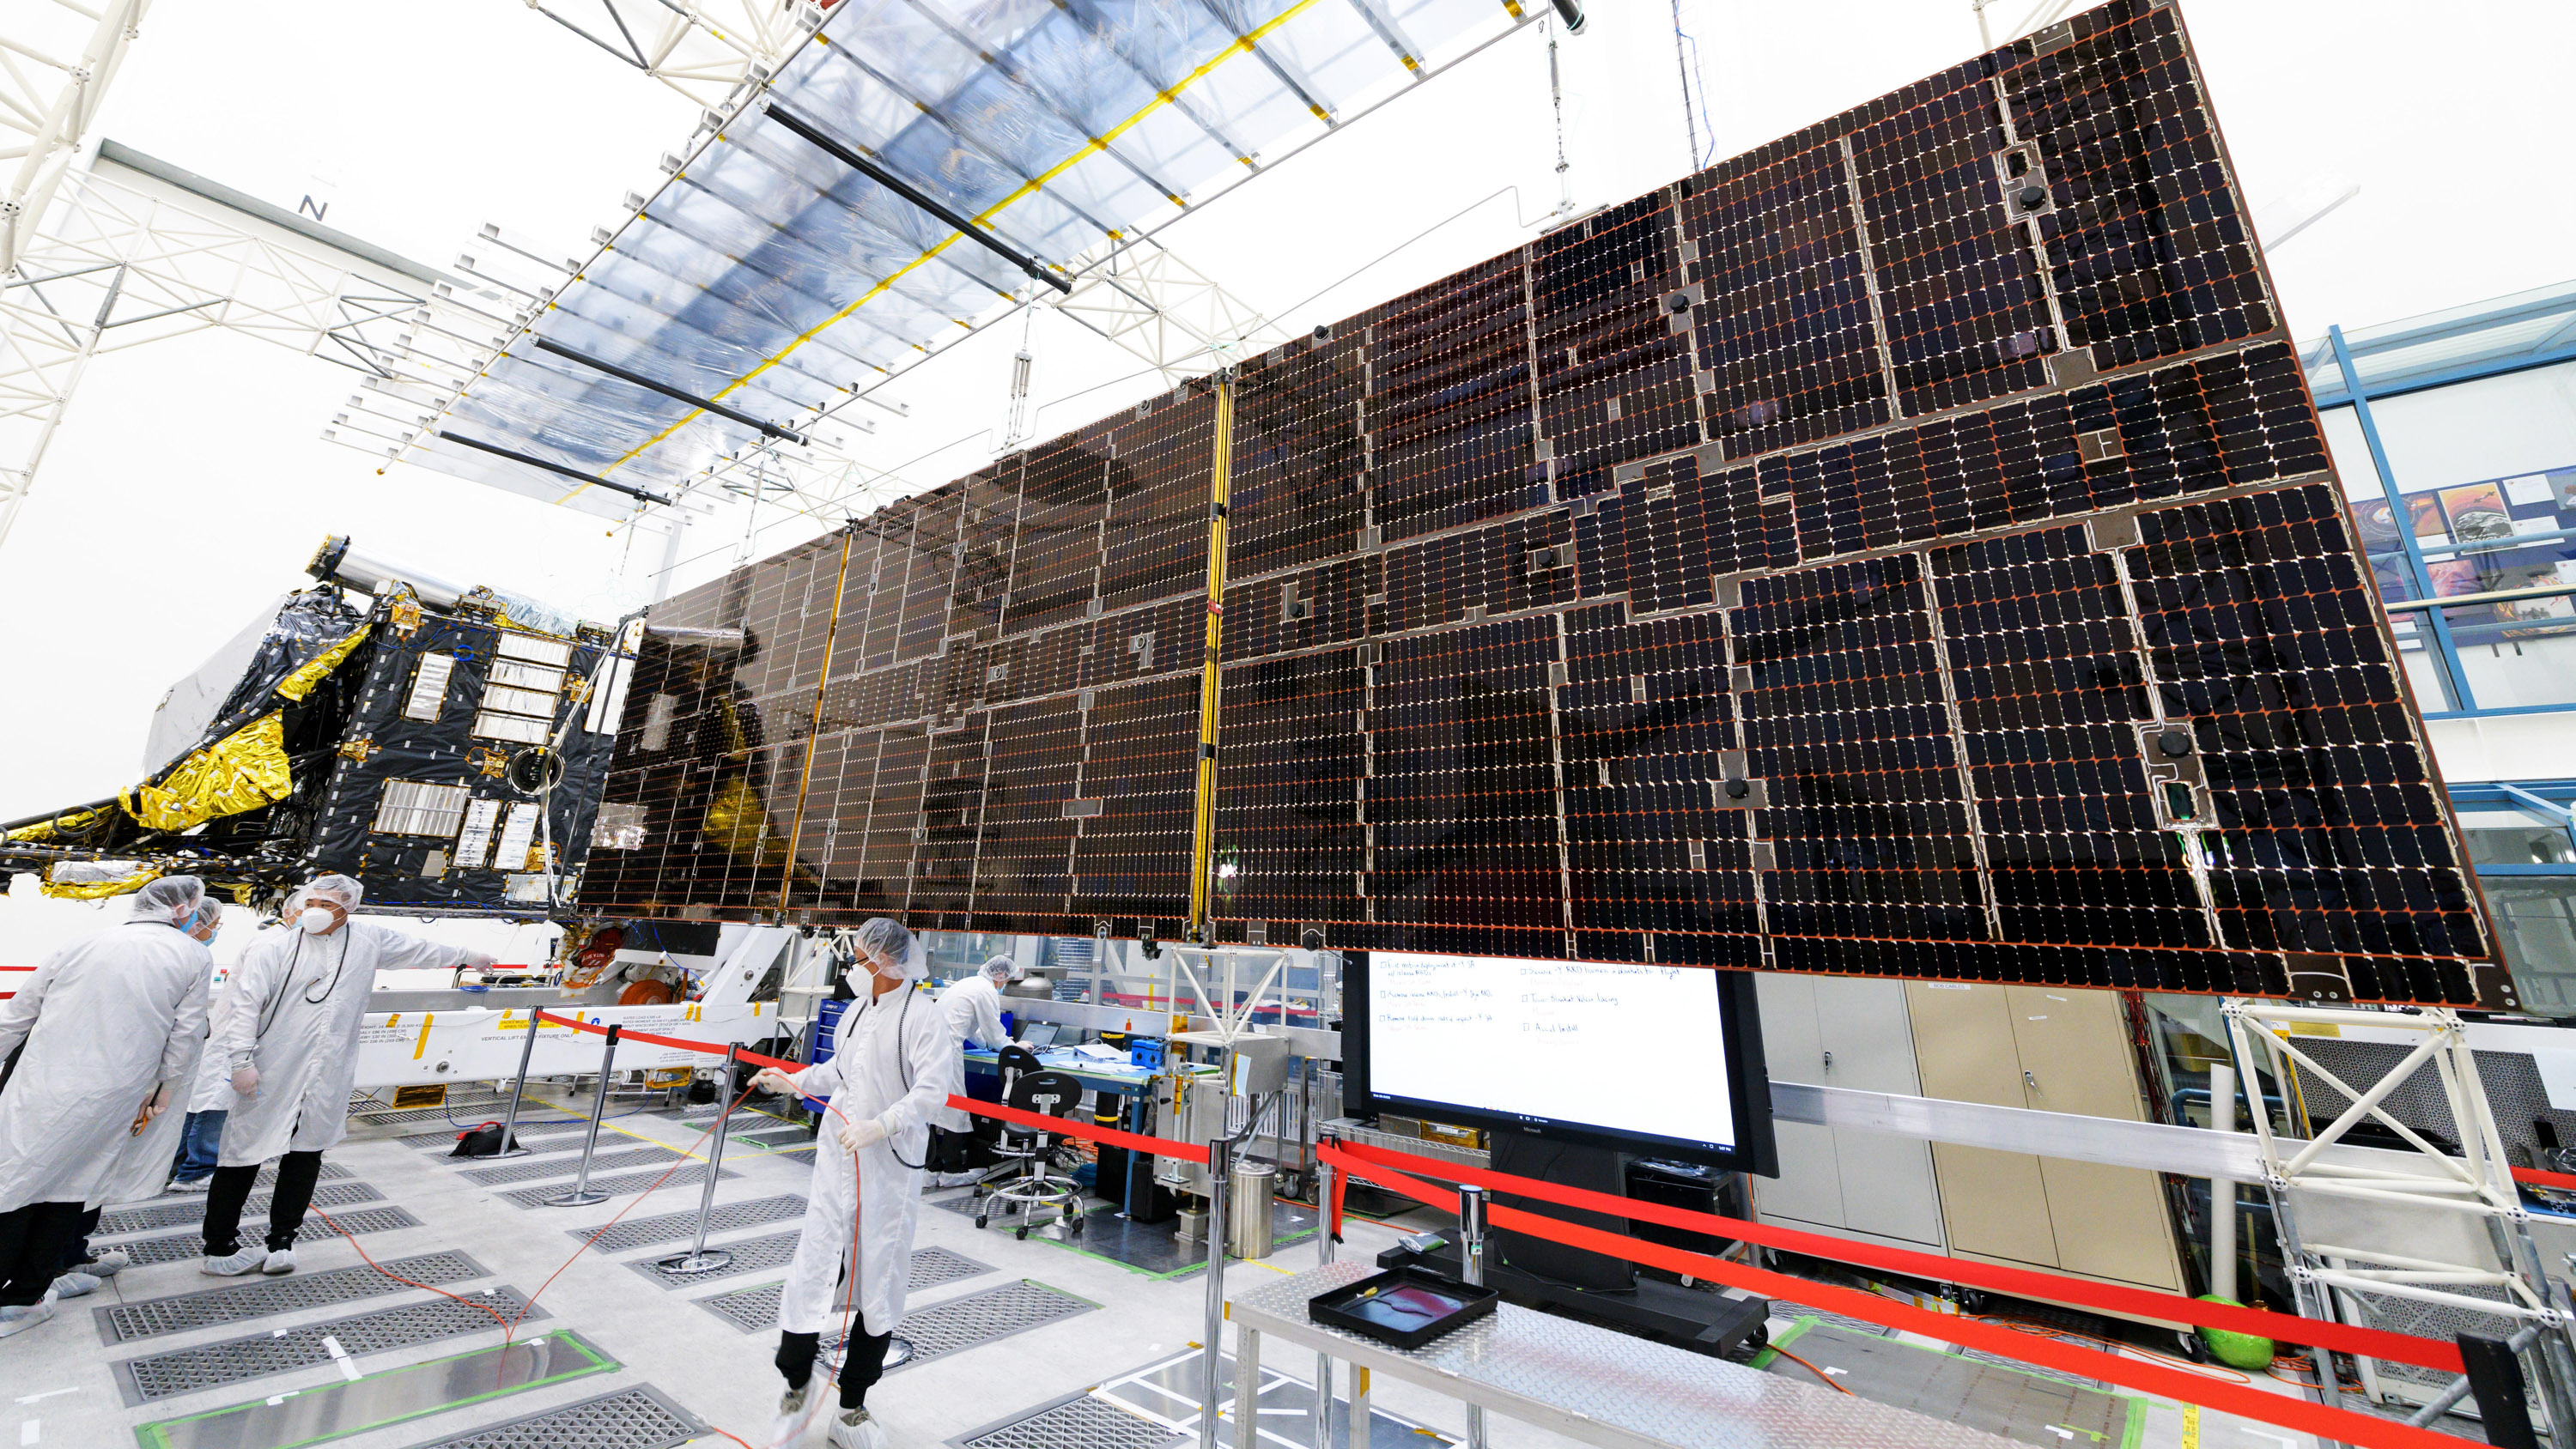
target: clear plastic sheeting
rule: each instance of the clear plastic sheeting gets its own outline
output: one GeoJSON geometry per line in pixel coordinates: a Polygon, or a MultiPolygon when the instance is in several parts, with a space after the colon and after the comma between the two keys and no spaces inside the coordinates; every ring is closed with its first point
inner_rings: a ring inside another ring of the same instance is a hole
{"type": "Polygon", "coordinates": [[[1258,170],[1262,149],[1300,141],[1545,9],[1490,0],[844,0],[766,86],[745,96],[636,215],[492,357],[398,455],[467,478],[612,517],[673,495],[763,437],[760,422],[790,430],[967,328],[1033,282],[1019,259],[1062,281],[1086,251],[1164,219],[1258,170]],[[834,155],[854,154],[974,225],[975,238],[834,155]]]}

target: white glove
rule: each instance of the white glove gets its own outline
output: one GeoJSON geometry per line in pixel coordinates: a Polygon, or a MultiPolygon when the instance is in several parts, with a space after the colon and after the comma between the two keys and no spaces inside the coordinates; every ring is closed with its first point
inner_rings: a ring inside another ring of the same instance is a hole
{"type": "Polygon", "coordinates": [[[792,1095],[798,1091],[795,1075],[783,1072],[773,1067],[764,1067],[755,1075],[750,1085],[764,1091],[792,1095]]]}
{"type": "Polygon", "coordinates": [[[260,1081],[260,1075],[255,1065],[246,1064],[235,1068],[231,1076],[231,1085],[234,1092],[245,1100],[255,1098],[260,1081]]]}
{"type": "Polygon", "coordinates": [[[854,1153],[884,1141],[888,1134],[875,1118],[862,1118],[855,1121],[846,1122],[839,1128],[839,1138],[845,1148],[854,1153]]]}
{"type": "Polygon", "coordinates": [[[480,969],[489,969],[497,964],[497,958],[485,953],[470,951],[462,952],[463,966],[480,969]]]}
{"type": "Polygon", "coordinates": [[[166,1111],[172,1103],[174,1096],[172,1084],[163,1083],[147,1098],[142,1110],[142,1114],[146,1120],[155,1119],[166,1111]]]}

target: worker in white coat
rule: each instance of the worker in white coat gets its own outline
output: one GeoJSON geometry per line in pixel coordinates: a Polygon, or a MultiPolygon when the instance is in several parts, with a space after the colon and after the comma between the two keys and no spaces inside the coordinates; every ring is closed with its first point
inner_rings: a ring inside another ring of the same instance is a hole
{"type": "MultiPolygon", "coordinates": [[[[141,1201],[160,1193],[186,1116],[177,1095],[185,1086],[175,1085],[169,1110],[155,1114],[138,1114],[111,1167],[91,1189],[84,1212],[66,1249],[54,1288],[58,1299],[72,1299],[96,1291],[104,1280],[131,1265],[131,1254],[115,1247],[93,1252],[87,1240],[96,1230],[105,1204],[141,1201]]],[[[211,897],[202,902],[185,928],[191,939],[210,946],[220,924],[221,904],[211,897]]],[[[189,1063],[178,1082],[183,1084],[203,1054],[203,1037],[187,1045],[189,1063]]],[[[210,1005],[220,995],[210,982],[210,1005]]]]}
{"type": "Polygon", "coordinates": [[[294,1271],[293,1247],[318,1179],[323,1152],[343,1140],[360,1031],[377,971],[492,965],[491,956],[409,936],[349,915],[362,900],[363,886],[350,876],[321,875],[290,900],[285,924],[252,942],[234,972],[221,1037],[209,1044],[231,1064],[229,1085],[240,1101],[228,1115],[204,1219],[205,1273],[231,1277],[257,1270],[276,1276],[294,1271]],[[239,1240],[240,1217],[261,1164],[279,1158],[265,1246],[243,1247],[239,1240]]]}
{"type": "Polygon", "coordinates": [[[203,885],[195,877],[173,876],[150,881],[133,899],[131,919],[55,953],[0,1010],[0,1058],[24,1045],[17,1069],[0,1095],[0,1338],[20,1333],[51,1318],[56,1300],[52,1285],[93,1190],[110,1171],[136,1124],[158,1116],[186,1087],[186,1063],[204,1034],[210,953],[185,930],[203,899],[203,885]]]}
{"type": "Polygon", "coordinates": [[[866,1390],[881,1376],[884,1356],[903,1312],[930,1119],[958,1086],[959,1058],[945,1015],[916,985],[926,971],[926,954],[901,923],[877,917],[857,932],[859,962],[846,977],[862,1000],[839,1020],[833,1057],[791,1074],[764,1068],[755,1084],[828,1101],[801,1236],[781,1297],[782,1340],[776,1362],[788,1383],[771,1443],[784,1443],[808,1422],[807,1400],[821,1333],[833,1325],[836,1291],[846,1275],[861,1319],[852,1329],[840,1378],[841,1411],[832,1417],[827,1441],[836,1449],[884,1449],[886,1438],[865,1407],[866,1390]]]}
{"type": "MultiPolygon", "coordinates": [[[[987,959],[975,973],[956,982],[943,993],[939,1002],[951,1033],[961,1051],[969,1045],[997,1049],[1009,1039],[1001,1018],[1001,989],[1026,974],[1008,955],[997,954],[987,959]]],[[[944,1106],[934,1117],[934,1124],[947,1132],[960,1133],[972,1131],[971,1115],[962,1109],[944,1106]]]]}

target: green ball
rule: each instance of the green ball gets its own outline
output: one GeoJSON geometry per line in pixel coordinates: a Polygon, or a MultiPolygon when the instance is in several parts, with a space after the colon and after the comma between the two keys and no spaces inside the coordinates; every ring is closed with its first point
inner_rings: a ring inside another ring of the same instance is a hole
{"type": "MultiPolygon", "coordinates": [[[[2265,1337],[2203,1326],[2196,1329],[2219,1362],[2233,1368],[2250,1371],[2268,1369],[2275,1355],[2274,1341],[2265,1337]]],[[[2213,1294],[2203,1294],[2198,1300],[2242,1308],[2247,1305],[2213,1294]]]]}

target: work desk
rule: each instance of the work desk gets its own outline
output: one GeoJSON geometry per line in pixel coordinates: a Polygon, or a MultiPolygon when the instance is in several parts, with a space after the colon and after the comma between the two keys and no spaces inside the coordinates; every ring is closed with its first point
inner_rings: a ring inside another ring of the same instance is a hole
{"type": "MultiPolygon", "coordinates": [[[[1324,1353],[1351,1365],[1350,1423],[1367,1423],[1367,1374],[1381,1373],[1604,1449],[2005,1449],[2016,1441],[1731,1363],[1502,1303],[1492,1315],[1410,1352],[1311,1321],[1306,1305],[1311,1297],[1378,1271],[1367,1263],[1345,1260],[1262,1284],[1229,1300],[1228,1313],[1238,1330],[1235,1383],[1257,1383],[1265,1338],[1324,1353]]],[[[1311,1441],[1311,1423],[1268,1429],[1301,1444],[1311,1441]]],[[[1251,1449],[1252,1416],[1237,1416],[1236,1449],[1251,1449]]]]}
{"type": "MultiPolygon", "coordinates": [[[[1072,1076],[1088,1089],[1126,1095],[1145,1093],[1157,1072],[1122,1062],[1113,1062],[1088,1056],[1070,1048],[1056,1047],[1037,1053],[1042,1066],[1072,1076]]],[[[999,1073],[997,1052],[975,1047],[962,1053],[968,1068],[991,1076],[999,1073]]],[[[1213,1073],[1217,1068],[1201,1065],[1179,1069],[1195,1075],[1213,1073]]]]}

